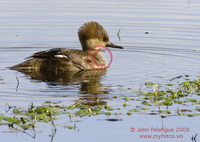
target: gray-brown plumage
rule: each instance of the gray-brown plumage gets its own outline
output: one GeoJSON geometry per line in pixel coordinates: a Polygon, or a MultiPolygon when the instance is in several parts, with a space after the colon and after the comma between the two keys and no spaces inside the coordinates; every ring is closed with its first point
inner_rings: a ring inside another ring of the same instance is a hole
{"type": "Polygon", "coordinates": [[[14,66],[10,68],[16,70],[37,70],[64,71],[74,71],[83,70],[98,69],[102,69],[106,67],[107,66],[107,62],[104,56],[99,52],[97,51],[102,48],[101,46],[111,47],[123,49],[123,47],[115,45],[110,42],[108,34],[102,26],[96,22],[92,21],[92,22],[85,23],[78,31],[78,34],[80,42],[82,46],[82,50],[69,49],[65,48],[56,48],[48,50],[35,53],[31,56],[27,58],[25,58],[29,60],[14,66]],[[96,64],[93,60],[93,55],[96,54],[95,56],[96,64]],[[92,50],[91,50],[94,46],[98,46],[92,50]],[[103,65],[104,66],[99,66],[99,64],[103,65]],[[90,52],[89,56],[88,52],[90,52]]]}

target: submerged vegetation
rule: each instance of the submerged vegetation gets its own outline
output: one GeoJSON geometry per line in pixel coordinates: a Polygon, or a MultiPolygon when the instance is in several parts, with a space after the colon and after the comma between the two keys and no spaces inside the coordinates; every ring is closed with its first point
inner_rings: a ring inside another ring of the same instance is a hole
{"type": "MultiPolygon", "coordinates": [[[[5,111],[9,113],[0,114],[0,125],[6,125],[18,131],[24,131],[29,129],[33,129],[38,126],[37,123],[46,123],[51,122],[54,130],[57,130],[54,124],[54,120],[59,120],[61,115],[65,115],[70,118],[70,122],[75,117],[83,117],[87,116],[89,117],[99,115],[104,115],[107,117],[115,115],[116,119],[112,119],[114,121],[121,121],[124,114],[125,115],[131,116],[140,114],[153,115],[160,115],[162,119],[171,116],[179,116],[184,115],[190,117],[192,117],[200,115],[200,103],[198,99],[197,99],[200,94],[200,77],[192,81],[190,80],[190,76],[186,75],[185,81],[175,84],[166,84],[156,83],[150,82],[145,84],[148,89],[153,91],[141,91],[141,90],[130,93],[130,95],[116,95],[106,98],[94,98],[91,104],[91,98],[89,99],[84,95],[78,95],[78,98],[74,104],[68,106],[54,102],[47,101],[41,106],[34,106],[33,101],[29,104],[28,108],[23,108],[13,107],[8,104],[5,105],[5,111]],[[108,103],[113,101],[111,100],[115,100],[122,105],[112,105],[108,103]],[[108,101],[105,103],[100,103],[105,100],[108,101]]],[[[64,128],[75,129],[75,125],[64,124],[64,128]]],[[[128,90],[131,91],[131,88],[125,89],[121,89],[122,94],[128,90]]],[[[111,119],[105,119],[110,121],[111,119]]]]}

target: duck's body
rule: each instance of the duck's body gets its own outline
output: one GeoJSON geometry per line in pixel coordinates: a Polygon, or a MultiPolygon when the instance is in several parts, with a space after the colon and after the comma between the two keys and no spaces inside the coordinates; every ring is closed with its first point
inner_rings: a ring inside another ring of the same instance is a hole
{"type": "Polygon", "coordinates": [[[28,56],[28,60],[15,66],[11,67],[11,69],[18,70],[40,70],[61,71],[75,71],[82,70],[101,69],[105,69],[107,66],[107,62],[104,56],[97,50],[99,50],[104,46],[118,48],[123,49],[123,47],[117,46],[111,43],[110,43],[108,34],[102,26],[96,22],[88,22],[83,25],[78,31],[79,39],[81,43],[82,47],[83,50],[79,50],[63,48],[56,48],[44,51],[38,52],[29,57],[28,56]]]}
{"type": "Polygon", "coordinates": [[[95,57],[98,64],[105,64],[105,66],[97,66],[94,62],[93,64],[93,59],[92,55],[93,54],[89,55],[89,61],[91,62],[92,66],[89,65],[87,56],[87,52],[79,50],[63,48],[56,48],[48,50],[39,52],[38,52],[27,58],[32,58],[20,64],[19,64],[12,67],[12,69],[23,70],[42,70],[59,71],[57,70],[64,71],[72,71],[83,70],[87,70],[94,69],[91,67],[100,68],[98,69],[107,67],[107,62],[104,56],[103,56],[99,51],[95,57]]]}

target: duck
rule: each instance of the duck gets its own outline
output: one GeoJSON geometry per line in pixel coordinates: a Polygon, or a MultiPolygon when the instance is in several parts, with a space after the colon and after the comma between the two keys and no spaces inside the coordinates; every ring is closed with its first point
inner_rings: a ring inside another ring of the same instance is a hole
{"type": "Polygon", "coordinates": [[[25,57],[26,61],[23,62],[18,64],[11,67],[12,70],[35,70],[40,71],[38,70],[45,71],[71,71],[92,70],[104,70],[108,68],[108,64],[106,59],[100,51],[102,48],[113,47],[111,48],[125,49],[121,46],[119,46],[114,44],[110,42],[108,34],[104,28],[97,22],[96,21],[92,21],[90,22],[84,23],[78,30],[78,35],[82,48],[82,50],[75,49],[61,48],[55,48],[48,50],[37,52],[26,58],[25,57]]]}

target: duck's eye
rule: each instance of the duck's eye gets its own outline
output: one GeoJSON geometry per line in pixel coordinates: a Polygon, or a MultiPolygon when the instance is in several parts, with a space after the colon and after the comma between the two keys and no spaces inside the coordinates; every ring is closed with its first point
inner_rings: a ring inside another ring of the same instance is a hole
{"type": "Polygon", "coordinates": [[[101,38],[98,40],[103,41],[103,39],[101,38]]]}

